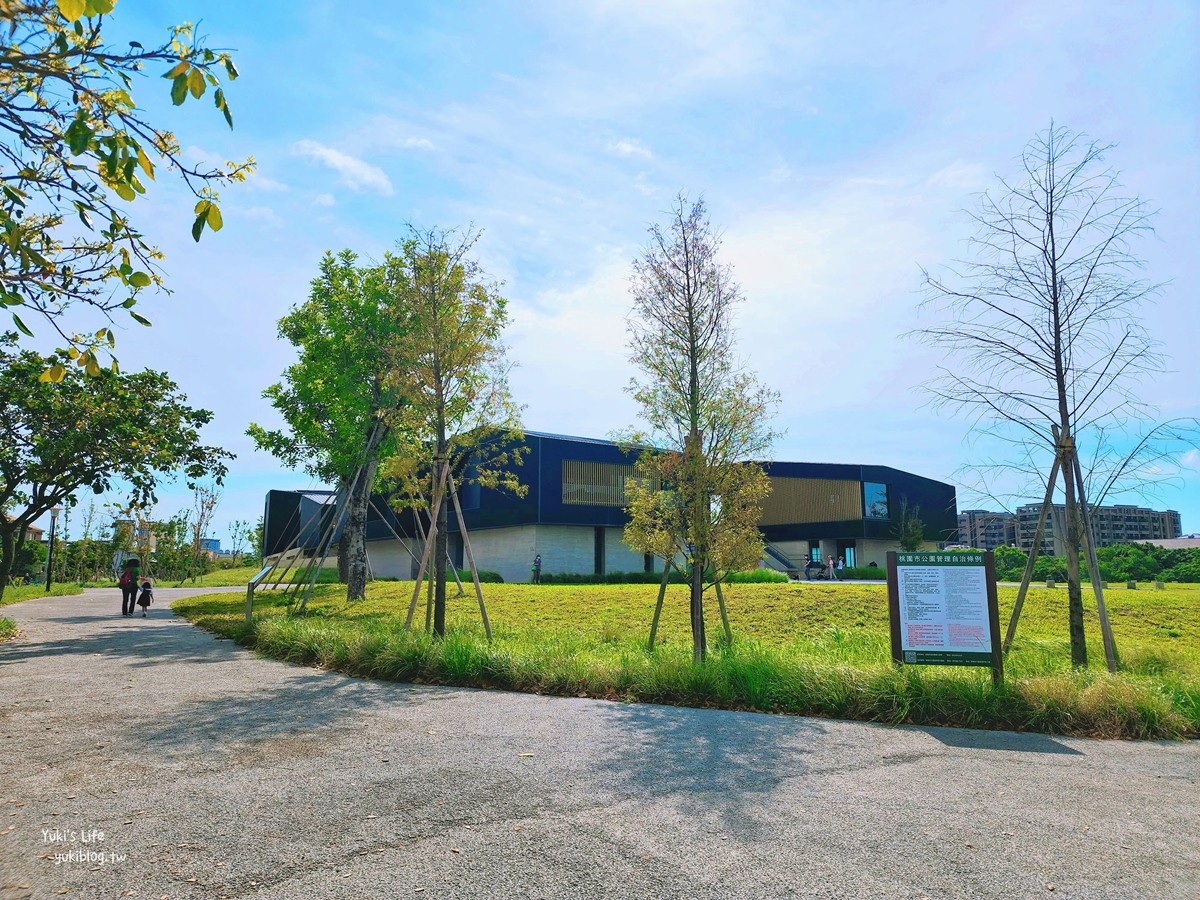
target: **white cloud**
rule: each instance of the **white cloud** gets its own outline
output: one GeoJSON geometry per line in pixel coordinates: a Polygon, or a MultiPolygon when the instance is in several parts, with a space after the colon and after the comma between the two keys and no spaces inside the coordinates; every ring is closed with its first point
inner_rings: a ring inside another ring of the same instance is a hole
{"type": "Polygon", "coordinates": [[[1183,453],[1180,459],[1180,463],[1184,467],[1200,472],[1200,450],[1194,448],[1183,453]]]}
{"type": "Polygon", "coordinates": [[[633,423],[634,406],[623,390],[628,374],[624,312],[628,307],[629,264],[623,252],[610,251],[590,274],[568,287],[538,291],[532,303],[514,304],[513,319],[507,337],[511,347],[511,358],[522,361],[511,377],[516,400],[529,404],[524,417],[529,428],[600,437],[633,423]]]}
{"type": "Polygon", "coordinates": [[[624,138],[619,140],[610,142],[607,146],[608,151],[622,157],[638,157],[649,159],[653,157],[652,152],[645,146],[641,143],[633,139],[628,138],[624,138]]]}
{"type": "Polygon", "coordinates": [[[293,144],[293,151],[300,155],[315,159],[331,168],[338,173],[343,184],[356,191],[369,191],[381,193],[385,196],[392,196],[394,191],[391,181],[383,170],[362,160],[309,139],[304,139],[293,144]]]}
{"type": "Polygon", "coordinates": [[[314,205],[325,207],[331,207],[335,205],[336,201],[335,197],[331,194],[327,193],[319,193],[313,199],[314,205]]]}
{"type": "Polygon", "coordinates": [[[927,181],[928,186],[935,188],[946,188],[958,190],[973,191],[981,190],[989,184],[990,178],[988,171],[982,165],[959,162],[955,162],[932,174],[927,181]]]}
{"type": "Polygon", "coordinates": [[[289,190],[288,185],[274,179],[256,173],[248,178],[246,182],[247,189],[254,191],[267,192],[285,192],[289,190]]]}
{"type": "Polygon", "coordinates": [[[638,173],[633,183],[636,190],[643,195],[649,197],[657,193],[658,188],[649,182],[644,173],[638,173]]]}
{"type": "Polygon", "coordinates": [[[425,150],[431,150],[435,148],[433,142],[425,138],[409,137],[401,142],[400,146],[405,148],[425,150]]]}
{"type": "Polygon", "coordinates": [[[281,227],[284,223],[283,219],[270,207],[262,206],[254,206],[245,210],[243,214],[249,220],[260,222],[270,227],[276,228],[281,227]]]}

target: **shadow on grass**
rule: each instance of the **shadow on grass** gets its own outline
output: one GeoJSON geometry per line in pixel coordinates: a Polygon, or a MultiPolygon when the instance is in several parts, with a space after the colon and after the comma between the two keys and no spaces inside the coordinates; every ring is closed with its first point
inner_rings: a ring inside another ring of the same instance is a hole
{"type": "Polygon", "coordinates": [[[676,805],[682,813],[701,822],[716,820],[722,829],[750,835],[770,826],[762,810],[785,781],[807,774],[806,758],[826,729],[816,720],[706,709],[688,709],[664,706],[615,704],[597,708],[597,713],[621,731],[623,741],[599,769],[631,795],[641,798],[662,798],[676,805]]]}

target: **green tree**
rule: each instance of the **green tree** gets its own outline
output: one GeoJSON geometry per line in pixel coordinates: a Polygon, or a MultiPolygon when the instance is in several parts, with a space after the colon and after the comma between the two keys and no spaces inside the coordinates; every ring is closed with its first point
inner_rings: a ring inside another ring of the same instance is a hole
{"type": "Polygon", "coordinates": [[[899,544],[901,550],[909,552],[920,550],[923,543],[925,526],[920,516],[920,507],[916,505],[910,506],[906,497],[901,497],[894,528],[893,534],[899,544]]]}
{"type": "MultiPolygon", "coordinates": [[[[81,337],[68,316],[77,306],[91,307],[109,321],[124,308],[137,323],[150,324],[134,307],[144,289],[162,285],[161,255],[130,218],[127,205],[146,192],[161,167],[176,174],[197,198],[192,234],[198,240],[204,227],[217,231],[223,224],[213,186],[241,180],[252,170],[253,160],[211,168],[186,164],[178,139],[169,131],[152,125],[134,101],[134,82],[160,69],[176,105],[202,97],[211,87],[214,104],[232,128],[232,119],[220,78],[235,79],[238,72],[228,51],[209,48],[188,22],[171,28],[167,41],[147,46],[135,41],[119,48],[106,43],[103,31],[117,0],[0,0],[0,25],[6,33],[0,52],[0,304],[11,308],[17,328],[29,335],[34,317],[45,319],[73,351],[74,361],[92,375],[99,371],[98,349],[115,347],[114,333],[107,327],[81,337]]],[[[51,378],[63,378],[62,365],[51,370],[51,378]]]]}
{"type": "MultiPolygon", "coordinates": [[[[16,350],[16,335],[0,336],[0,513],[0,575],[0,595],[11,571],[17,546],[23,544],[29,525],[56,505],[74,506],[79,489],[87,488],[98,494],[118,486],[127,491],[131,503],[151,503],[159,481],[182,474],[190,485],[208,475],[220,482],[231,454],[219,448],[201,445],[199,430],[213,418],[211,412],[191,408],[167,374],[150,371],[128,374],[103,371],[90,378],[78,367],[66,367],[63,379],[56,383],[38,379],[47,361],[37,353],[16,350]]],[[[52,363],[65,364],[65,353],[50,358],[52,363]]]]}
{"type": "MultiPolygon", "coordinates": [[[[471,477],[485,486],[510,490],[523,497],[527,490],[508,469],[510,461],[519,464],[523,448],[519,410],[511,398],[507,378],[509,368],[501,336],[508,321],[507,302],[479,264],[468,256],[479,236],[471,231],[462,234],[434,228],[422,231],[410,226],[410,234],[384,262],[398,277],[393,282],[406,310],[408,327],[403,337],[394,344],[389,384],[405,402],[391,418],[397,433],[405,438],[385,470],[392,476],[423,471],[431,473],[432,485],[446,484],[445,473],[454,472],[461,482],[470,461],[471,477]]],[[[432,513],[437,525],[433,562],[434,599],[433,632],[442,637],[445,627],[448,491],[432,513]]]]}
{"type": "Polygon", "coordinates": [[[347,585],[347,600],[363,599],[368,569],[365,545],[365,521],[380,459],[394,450],[395,442],[388,415],[397,408],[402,396],[390,378],[396,347],[411,327],[401,288],[405,277],[394,259],[377,266],[359,267],[355,253],[345,250],[336,256],[328,252],[320,263],[320,275],[312,281],[308,300],[292,309],[278,324],[279,335],[297,347],[299,359],[285,370],[282,381],[267,388],[263,394],[286,421],[286,429],[267,429],[252,423],[248,432],[259,447],[273,454],[291,468],[302,468],[315,477],[353,491],[339,548],[339,568],[347,585]],[[360,467],[364,477],[350,485],[360,467]]]}
{"type": "Polygon", "coordinates": [[[703,610],[706,570],[722,571],[750,566],[761,556],[762,545],[757,522],[762,500],[769,492],[769,480],[759,465],[746,461],[764,454],[775,437],[767,425],[778,395],[760,385],[752,374],[740,368],[735,357],[732,312],[742,295],[728,265],[719,261],[720,238],[712,229],[702,199],[690,205],[681,193],[673,204],[669,229],[651,226],[646,251],[633,265],[629,327],[630,362],[642,373],[629,386],[647,430],[630,432],[629,440],[655,448],[642,454],[638,465],[644,481],[629,488],[631,522],[624,533],[630,546],[670,561],[681,554],[691,568],[690,611],[695,661],[703,661],[707,647],[703,610]]]}

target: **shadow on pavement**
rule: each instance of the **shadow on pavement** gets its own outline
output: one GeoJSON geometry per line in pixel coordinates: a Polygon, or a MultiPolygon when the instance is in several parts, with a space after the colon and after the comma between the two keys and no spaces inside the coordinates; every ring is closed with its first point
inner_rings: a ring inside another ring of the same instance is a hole
{"type": "Polygon", "coordinates": [[[380,711],[444,698],[447,690],[360,680],[334,673],[295,670],[284,683],[263,687],[261,691],[205,697],[181,705],[168,715],[159,717],[139,729],[139,738],[157,751],[203,752],[233,744],[278,742],[292,736],[313,736],[314,730],[361,718],[380,711]]]}
{"type": "Polygon", "coordinates": [[[1082,752],[1043,734],[932,727],[916,727],[913,729],[925,733],[947,746],[966,749],[983,749],[1016,752],[1073,755],[1086,755],[1082,752]]]}
{"type": "Polygon", "coordinates": [[[785,781],[807,773],[806,759],[813,744],[826,730],[814,720],[729,711],[685,709],[667,706],[614,704],[600,712],[622,731],[626,741],[599,768],[634,795],[650,798],[667,797],[688,814],[702,820],[717,812],[724,828],[751,833],[759,830],[761,808],[785,781]]]}
{"type": "MultiPolygon", "coordinates": [[[[119,657],[132,667],[144,667],[185,662],[228,662],[233,644],[207,635],[205,640],[196,640],[196,636],[185,631],[152,625],[156,616],[152,613],[145,621],[139,616],[129,619],[111,614],[112,626],[91,634],[83,635],[76,634],[50,640],[23,639],[0,645],[0,665],[37,657],[99,655],[119,657]]],[[[94,617],[78,616],[65,616],[57,619],[48,618],[41,621],[76,625],[94,623],[94,617]]],[[[160,612],[158,618],[168,615],[160,612]]]]}

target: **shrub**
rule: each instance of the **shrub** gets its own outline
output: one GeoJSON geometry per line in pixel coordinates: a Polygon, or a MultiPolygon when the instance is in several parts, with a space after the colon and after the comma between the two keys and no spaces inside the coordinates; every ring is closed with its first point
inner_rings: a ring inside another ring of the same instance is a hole
{"type": "Polygon", "coordinates": [[[730,583],[738,584],[753,583],[786,583],[789,579],[786,573],[768,568],[761,568],[748,571],[728,573],[726,580],[730,583]]]}
{"type": "MultiPolygon", "coordinates": [[[[661,573],[635,572],[614,572],[602,574],[562,573],[542,573],[541,581],[545,584],[575,585],[598,584],[659,584],[662,578],[661,573]]],[[[686,583],[686,577],[677,571],[672,570],[669,583],[686,583]]]]}
{"type": "MultiPolygon", "coordinates": [[[[498,572],[478,569],[479,582],[483,583],[504,583],[504,579],[498,572]]],[[[471,583],[472,579],[471,573],[469,569],[458,569],[459,579],[465,584],[471,583]]]]}
{"type": "Polygon", "coordinates": [[[838,577],[849,580],[886,580],[887,576],[887,571],[885,567],[879,566],[874,567],[860,566],[848,567],[838,572],[838,577]]]}

